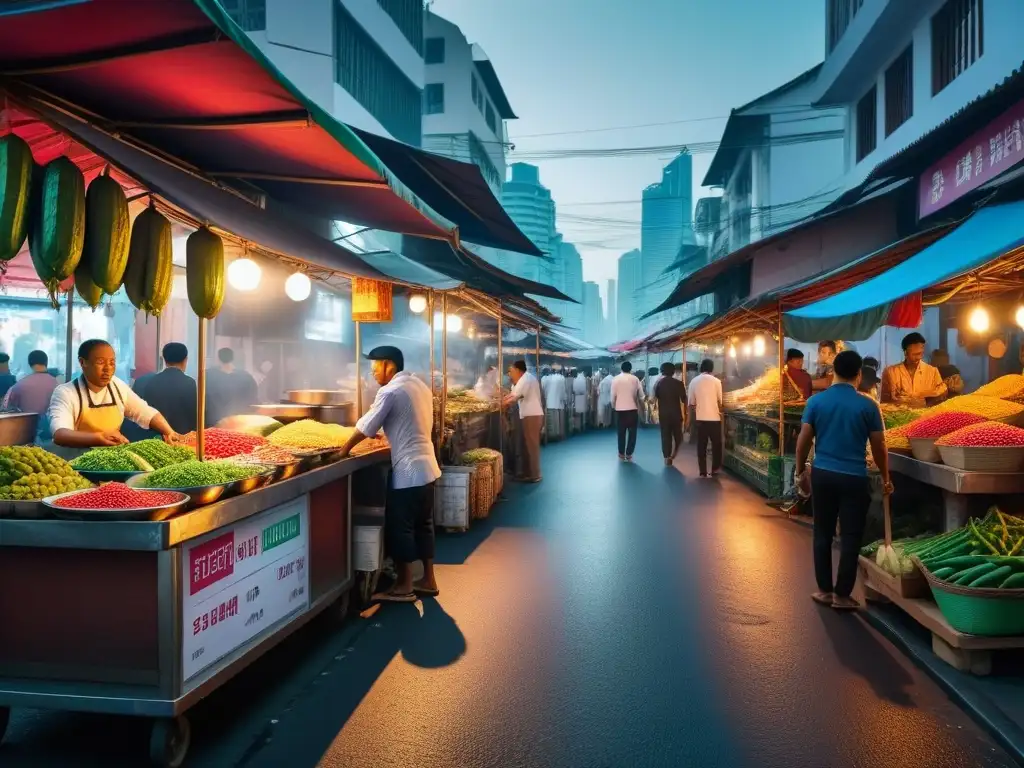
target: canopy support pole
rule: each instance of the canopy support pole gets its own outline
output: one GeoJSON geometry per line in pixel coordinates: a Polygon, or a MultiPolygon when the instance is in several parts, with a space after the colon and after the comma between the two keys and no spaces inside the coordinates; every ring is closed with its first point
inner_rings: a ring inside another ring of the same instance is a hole
{"type": "Polygon", "coordinates": [[[161,352],[161,334],[162,328],[161,317],[159,314],[156,318],[156,340],[154,366],[154,373],[158,373],[160,370],[160,365],[162,357],[161,352]]]}
{"type": "Polygon", "coordinates": [[[498,384],[499,403],[498,420],[498,435],[499,443],[498,450],[504,457],[504,436],[505,426],[503,396],[503,321],[502,300],[498,298],[497,325],[497,353],[496,368],[498,384]]]}
{"type": "Polygon", "coordinates": [[[360,362],[361,354],[361,323],[357,320],[354,324],[354,345],[355,367],[356,391],[356,406],[357,418],[363,416],[363,384],[361,376],[361,366],[360,362]]]}
{"type": "Polygon", "coordinates": [[[440,399],[440,408],[441,412],[440,423],[440,433],[439,444],[443,446],[446,424],[447,391],[448,387],[447,365],[448,357],[447,349],[448,335],[448,298],[447,293],[442,293],[442,346],[441,353],[442,359],[441,363],[442,369],[442,389],[440,399]]]}
{"type": "Polygon", "coordinates": [[[196,455],[198,460],[203,461],[205,453],[205,411],[206,393],[207,319],[200,317],[198,329],[198,356],[199,364],[197,378],[197,424],[196,455]]]}
{"type": "Polygon", "coordinates": [[[785,382],[786,373],[785,370],[785,350],[784,339],[782,306],[780,301],[778,308],[778,322],[777,326],[778,336],[778,351],[779,373],[780,380],[779,387],[778,441],[778,452],[780,457],[784,456],[784,443],[785,439],[784,428],[784,404],[785,382]]]}
{"type": "Polygon", "coordinates": [[[71,382],[73,359],[73,352],[72,348],[73,342],[73,303],[74,289],[72,286],[67,293],[66,341],[65,370],[65,382],[71,382]]]}
{"type": "Polygon", "coordinates": [[[428,293],[427,311],[428,315],[429,349],[429,379],[433,417],[432,422],[432,439],[434,444],[435,458],[439,458],[440,440],[439,436],[437,407],[435,399],[436,388],[435,383],[435,371],[436,367],[435,360],[435,323],[434,319],[435,309],[435,296],[432,289],[428,293]]]}
{"type": "Polygon", "coordinates": [[[540,341],[541,327],[537,325],[536,334],[536,347],[535,351],[536,361],[536,369],[538,382],[540,378],[541,360],[541,345],[540,341]]]}

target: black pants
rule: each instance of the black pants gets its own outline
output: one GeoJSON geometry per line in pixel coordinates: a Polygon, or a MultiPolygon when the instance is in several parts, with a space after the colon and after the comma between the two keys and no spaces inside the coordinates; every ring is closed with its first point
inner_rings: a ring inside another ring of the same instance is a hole
{"type": "Polygon", "coordinates": [[[712,472],[717,472],[721,469],[723,446],[722,421],[701,421],[697,420],[696,448],[700,475],[707,475],[706,457],[709,440],[712,448],[712,472]]]}
{"type": "Polygon", "coordinates": [[[385,514],[385,537],[388,554],[398,563],[410,563],[420,560],[432,560],[434,556],[435,539],[433,517],[435,484],[432,482],[425,485],[402,489],[389,489],[385,514]]]}
{"type": "Polygon", "coordinates": [[[813,515],[813,555],[815,574],[818,589],[823,592],[834,592],[837,596],[850,597],[856,578],[859,553],[871,498],[869,481],[866,476],[848,475],[813,467],[811,476],[813,515]],[[837,520],[840,526],[840,557],[838,571],[833,583],[832,548],[837,520]]]}
{"type": "Polygon", "coordinates": [[[620,455],[632,456],[635,448],[637,438],[638,416],[638,410],[634,410],[616,411],[618,446],[618,452],[620,455]]]}
{"type": "Polygon", "coordinates": [[[664,458],[669,459],[673,458],[682,443],[683,427],[682,418],[667,417],[661,413],[659,423],[660,425],[662,448],[664,458]]]}

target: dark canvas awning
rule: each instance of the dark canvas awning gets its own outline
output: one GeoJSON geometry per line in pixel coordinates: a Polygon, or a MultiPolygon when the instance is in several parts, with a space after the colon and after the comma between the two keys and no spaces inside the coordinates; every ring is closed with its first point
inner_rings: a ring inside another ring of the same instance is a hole
{"type": "Polygon", "coordinates": [[[215,0],[90,0],[86,2],[53,3],[3,15],[0,27],[0,71],[12,93],[33,95],[60,109],[87,117],[106,132],[153,153],[173,159],[198,173],[277,198],[303,210],[378,228],[455,242],[472,230],[474,240],[515,250],[523,249],[525,237],[495,214],[493,195],[484,203],[477,180],[452,160],[432,164],[432,175],[423,171],[425,153],[409,152],[398,171],[390,169],[353,131],[321,109],[277,70],[215,0]]]}

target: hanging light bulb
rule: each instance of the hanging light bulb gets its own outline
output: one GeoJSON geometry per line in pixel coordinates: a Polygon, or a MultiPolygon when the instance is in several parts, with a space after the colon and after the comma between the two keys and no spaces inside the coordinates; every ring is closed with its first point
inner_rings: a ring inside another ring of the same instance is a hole
{"type": "Polygon", "coordinates": [[[246,256],[234,261],[229,265],[227,275],[229,284],[238,291],[251,291],[256,289],[260,283],[262,270],[256,262],[246,256]]]}
{"type": "Polygon", "coordinates": [[[724,346],[719,346],[715,348],[715,355],[719,355],[723,354],[724,350],[724,346]]]}
{"type": "Polygon", "coordinates": [[[749,342],[742,344],[742,352],[743,356],[748,357],[751,355],[752,350],[752,346],[749,342]]]}
{"type": "Polygon", "coordinates": [[[753,351],[756,356],[763,356],[765,353],[765,340],[763,336],[757,334],[753,341],[753,351]]]}
{"type": "Polygon", "coordinates": [[[425,311],[427,307],[427,298],[421,294],[412,294],[409,299],[409,307],[410,311],[416,314],[419,314],[425,311]]]}
{"type": "Polygon", "coordinates": [[[737,356],[737,351],[735,345],[730,345],[728,353],[730,358],[736,358],[737,356]]]}
{"type": "Polygon", "coordinates": [[[303,301],[308,298],[311,292],[311,282],[307,275],[300,272],[296,272],[289,276],[285,283],[285,294],[292,300],[298,302],[303,301]]]}
{"type": "Polygon", "coordinates": [[[984,333],[989,329],[990,323],[989,312],[979,305],[974,308],[971,312],[968,319],[968,323],[971,330],[977,333],[984,333]]]}
{"type": "Polygon", "coordinates": [[[1015,322],[1022,328],[1024,328],[1024,305],[1020,305],[1016,311],[1015,318],[1015,322]]]}
{"type": "Polygon", "coordinates": [[[463,323],[461,317],[455,314],[449,314],[447,317],[447,328],[449,332],[458,333],[461,331],[463,323]]]}

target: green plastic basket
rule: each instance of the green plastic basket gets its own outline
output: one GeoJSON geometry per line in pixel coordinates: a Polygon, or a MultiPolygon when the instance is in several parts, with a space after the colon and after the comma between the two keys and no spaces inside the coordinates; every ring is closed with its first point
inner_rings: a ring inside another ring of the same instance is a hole
{"type": "Polygon", "coordinates": [[[914,556],[913,560],[927,579],[938,607],[952,628],[961,633],[989,637],[1024,636],[1024,589],[972,588],[947,583],[937,579],[914,556]]]}

